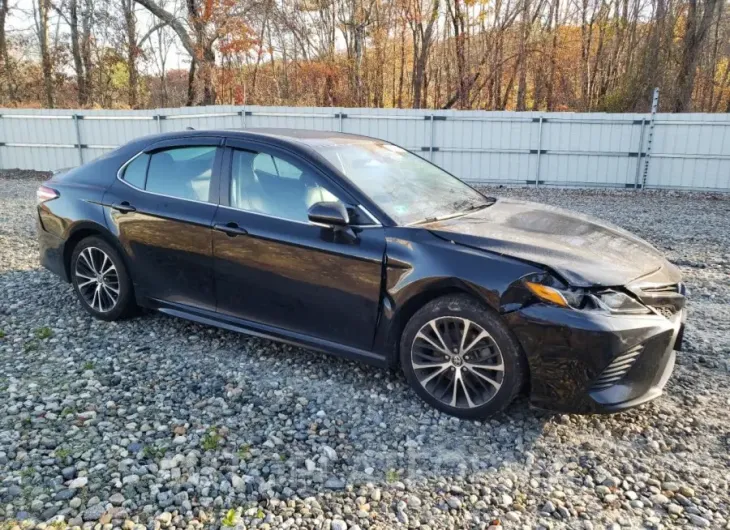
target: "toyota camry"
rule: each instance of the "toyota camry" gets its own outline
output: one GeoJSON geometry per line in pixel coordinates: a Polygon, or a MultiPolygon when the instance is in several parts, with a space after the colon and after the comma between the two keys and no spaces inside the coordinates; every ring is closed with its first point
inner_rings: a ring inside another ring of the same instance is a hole
{"type": "Polygon", "coordinates": [[[579,214],[533,203],[488,197],[424,159],[384,140],[338,133],[278,129],[238,131],[181,131],[137,139],[85,165],[53,176],[37,190],[41,263],[73,286],[82,307],[96,318],[110,321],[129,317],[142,307],[205,324],[282,341],[402,371],[415,392],[429,404],[446,413],[465,418],[483,418],[503,409],[523,390],[536,407],[572,412],[616,412],[659,397],[672,371],[685,320],[685,293],[678,269],[647,242],[618,227],[579,214]]]}

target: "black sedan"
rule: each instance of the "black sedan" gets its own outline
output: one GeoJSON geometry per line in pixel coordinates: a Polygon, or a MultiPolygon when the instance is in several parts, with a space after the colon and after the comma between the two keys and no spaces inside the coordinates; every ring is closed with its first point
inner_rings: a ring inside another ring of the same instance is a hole
{"type": "Polygon", "coordinates": [[[626,409],[659,396],[671,373],[683,332],[685,293],[678,270],[650,244],[617,227],[567,211],[526,202],[489,198],[427,161],[386,141],[337,133],[277,129],[237,131],[188,131],[152,136],[133,141],[96,160],[52,178],[38,189],[38,220],[42,264],[72,284],[83,307],[94,316],[108,321],[128,317],[141,307],[240,332],[267,337],[391,368],[400,367],[419,397],[445,413],[479,419],[503,409],[525,388],[534,406],[570,412],[608,412],[626,409]]]}

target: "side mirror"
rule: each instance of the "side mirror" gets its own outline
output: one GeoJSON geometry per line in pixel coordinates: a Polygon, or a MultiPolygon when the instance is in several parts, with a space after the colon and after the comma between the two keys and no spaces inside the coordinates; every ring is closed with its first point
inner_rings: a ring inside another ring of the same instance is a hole
{"type": "Polygon", "coordinates": [[[319,202],[312,205],[308,211],[308,218],[312,223],[323,224],[329,226],[345,226],[349,224],[349,215],[344,205],[339,202],[319,202]]]}

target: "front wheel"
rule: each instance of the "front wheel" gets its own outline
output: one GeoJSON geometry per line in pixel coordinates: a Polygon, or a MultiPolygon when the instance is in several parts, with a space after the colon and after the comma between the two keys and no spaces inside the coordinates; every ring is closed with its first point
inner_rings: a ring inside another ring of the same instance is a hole
{"type": "Polygon", "coordinates": [[[525,362],[518,345],[497,314],[468,296],[450,295],[431,301],[413,315],[404,329],[400,344],[401,365],[409,383],[422,399],[442,412],[462,418],[478,419],[487,417],[506,408],[521,390],[525,379],[525,362]]]}
{"type": "Polygon", "coordinates": [[[104,320],[111,321],[120,319],[130,316],[136,308],[133,292],[132,283],[123,260],[117,251],[101,237],[92,236],[84,239],[77,245],[71,257],[70,270],[74,289],[85,310],[95,317],[104,320]]]}

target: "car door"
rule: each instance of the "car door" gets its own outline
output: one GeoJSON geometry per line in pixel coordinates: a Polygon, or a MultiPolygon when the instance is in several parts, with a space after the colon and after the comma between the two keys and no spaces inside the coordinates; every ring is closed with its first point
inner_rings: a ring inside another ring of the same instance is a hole
{"type": "Polygon", "coordinates": [[[207,137],[188,137],[154,144],[127,163],[120,171],[116,180],[104,196],[104,202],[108,226],[116,234],[130,261],[132,277],[137,295],[148,299],[215,310],[211,228],[218,202],[219,170],[222,157],[221,138],[207,137]]]}
{"type": "Polygon", "coordinates": [[[355,206],[344,190],[315,166],[283,150],[264,144],[228,140],[221,183],[221,206],[215,216],[213,236],[217,309],[220,313],[361,349],[371,349],[378,314],[385,243],[383,228],[368,218],[369,226],[355,226],[344,232],[312,224],[307,220],[307,209],[313,202],[339,200],[351,207],[355,206]]]}

